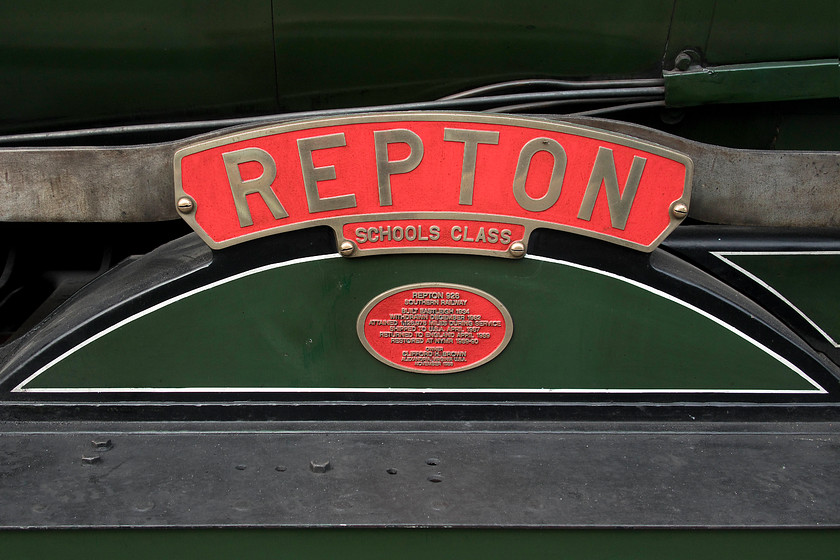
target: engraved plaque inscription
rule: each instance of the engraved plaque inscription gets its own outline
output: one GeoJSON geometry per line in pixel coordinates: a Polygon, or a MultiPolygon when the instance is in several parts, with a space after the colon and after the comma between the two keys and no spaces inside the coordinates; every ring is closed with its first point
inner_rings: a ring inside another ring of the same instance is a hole
{"type": "Polygon", "coordinates": [[[380,361],[398,369],[427,374],[455,373],[482,365],[500,354],[512,337],[513,325],[511,317],[504,305],[491,295],[472,287],[443,283],[418,283],[389,290],[375,298],[361,311],[357,325],[358,336],[367,350],[380,361]]]}

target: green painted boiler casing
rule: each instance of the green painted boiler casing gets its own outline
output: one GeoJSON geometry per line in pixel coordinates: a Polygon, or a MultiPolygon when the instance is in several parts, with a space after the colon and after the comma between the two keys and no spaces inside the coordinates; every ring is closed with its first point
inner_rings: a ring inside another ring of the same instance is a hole
{"type": "MultiPolygon", "coordinates": [[[[66,3],[41,0],[0,8],[4,21],[12,22],[0,43],[0,94],[6,102],[0,112],[0,126],[6,131],[216,117],[424,101],[487,83],[522,78],[611,78],[656,77],[673,68],[674,58],[685,48],[699,49],[707,66],[838,59],[839,16],[834,1],[810,2],[804,11],[786,2],[674,2],[650,0],[628,4],[611,0],[588,2],[549,2],[518,5],[504,2],[478,6],[473,2],[365,2],[364,7],[335,3],[311,5],[254,0],[214,6],[184,0],[175,2],[143,1],[117,8],[94,1],[66,3]]],[[[761,88],[786,88],[786,77],[768,77],[761,88]]],[[[764,122],[772,117],[761,111],[754,117],[764,122]]],[[[832,96],[840,97],[835,80],[832,96]]]]}

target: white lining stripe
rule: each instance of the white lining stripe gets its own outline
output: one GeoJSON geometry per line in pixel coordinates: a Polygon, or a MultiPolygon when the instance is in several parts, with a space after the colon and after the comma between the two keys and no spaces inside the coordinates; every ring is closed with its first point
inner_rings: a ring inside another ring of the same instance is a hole
{"type": "Polygon", "coordinates": [[[449,389],[433,388],[357,388],[353,387],[341,388],[282,387],[278,388],[258,387],[217,387],[146,388],[138,387],[126,388],[41,388],[21,389],[20,392],[35,393],[119,393],[132,392],[155,393],[427,393],[431,394],[460,393],[541,394],[559,393],[594,394],[721,394],[727,393],[738,394],[804,394],[827,393],[824,389],[819,391],[809,389],[789,390],[755,389],[733,390],[725,389],[557,389],[535,388],[531,389],[511,388],[453,388],[449,389]]]}
{"type": "Polygon", "coordinates": [[[737,264],[726,258],[726,256],[736,256],[740,255],[753,256],[801,255],[811,255],[815,256],[826,255],[840,255],[840,251],[779,251],[775,252],[767,251],[725,251],[711,253],[733,268],[737,270],[773,294],[792,309],[810,324],[816,330],[831,344],[836,348],[840,348],[840,344],[836,341],[814,321],[773,287],[757,276],[737,264]]]}
{"type": "MultiPolygon", "coordinates": [[[[642,283],[613,273],[567,261],[538,256],[528,256],[535,260],[557,263],[602,275],[624,282],[680,305],[709,319],[745,340],[789,368],[817,389],[817,392],[825,394],[828,392],[791,362],[734,327],[711,314],[691,304],[662,291],[642,283]]],[[[801,391],[781,390],[770,390],[766,392],[775,393],[812,392],[805,390],[801,391]]],[[[721,390],[713,392],[732,393],[741,393],[749,391],[735,390],[721,390]]]]}
{"type": "MultiPolygon", "coordinates": [[[[265,271],[285,266],[341,257],[335,254],[306,257],[267,265],[236,274],[171,298],[127,318],[105,329],[59,356],[41,368],[13,389],[12,392],[34,392],[38,391],[57,392],[81,392],[70,389],[24,389],[23,387],[47,370],[67,357],[91,343],[123,326],[165,307],[196,294],[245,277],[265,271]]],[[[102,392],[106,389],[85,389],[82,391],[102,392]]],[[[145,391],[145,389],[128,389],[134,391],[145,391]]]]}
{"type": "Polygon", "coordinates": [[[380,393],[528,393],[538,394],[557,393],[630,394],[653,393],[696,394],[714,393],[719,394],[824,394],[828,392],[789,361],[735,328],[712,315],[678,298],[642,283],[613,273],[567,261],[540,256],[526,255],[528,259],[563,265],[601,275],[624,282],[680,305],[709,319],[755,346],[790,369],[813,386],[816,390],[720,389],[499,389],[377,388],[308,388],[224,387],[155,388],[130,387],[126,388],[24,388],[27,384],[51,367],[82,348],[121,327],[171,304],[196,294],[251,275],[282,267],[334,258],[344,258],[336,254],[329,254],[303,258],[267,265],[225,278],[164,301],[125,319],[100,332],[59,356],[30,376],[11,391],[16,392],[47,393],[116,393],[120,392],[175,393],[193,392],[202,393],[232,393],[241,392],[268,393],[272,392],[295,393],[337,393],[341,392],[380,393]]]}

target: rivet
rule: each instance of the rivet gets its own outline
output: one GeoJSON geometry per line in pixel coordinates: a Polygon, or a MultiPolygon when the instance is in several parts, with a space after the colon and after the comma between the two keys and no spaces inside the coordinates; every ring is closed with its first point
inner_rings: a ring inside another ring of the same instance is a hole
{"type": "Polygon", "coordinates": [[[180,212],[184,214],[188,214],[192,212],[195,208],[195,204],[194,200],[189,197],[184,196],[178,199],[177,203],[177,207],[180,212]]]}
{"type": "Polygon", "coordinates": [[[672,206],[671,211],[673,216],[678,219],[682,219],[686,217],[688,213],[688,209],[687,205],[681,202],[677,202],[672,206]]]}
{"type": "Polygon", "coordinates": [[[113,443],[109,438],[104,440],[94,440],[91,442],[92,446],[98,450],[103,451],[108,451],[113,447],[113,443]]]}
{"type": "Polygon", "coordinates": [[[310,470],[314,473],[323,473],[327,472],[331,468],[329,460],[325,460],[321,461],[312,460],[310,463],[310,470]]]}
{"type": "Polygon", "coordinates": [[[516,258],[520,258],[524,256],[526,251],[526,247],[525,247],[524,243],[518,241],[511,244],[508,250],[510,255],[516,258]]]}
{"type": "Polygon", "coordinates": [[[351,256],[355,253],[356,249],[356,245],[351,241],[345,239],[340,245],[339,251],[341,255],[347,257],[351,256]]]}
{"type": "Polygon", "coordinates": [[[85,464],[95,464],[101,462],[101,457],[97,455],[93,456],[83,456],[81,461],[85,464]]]}

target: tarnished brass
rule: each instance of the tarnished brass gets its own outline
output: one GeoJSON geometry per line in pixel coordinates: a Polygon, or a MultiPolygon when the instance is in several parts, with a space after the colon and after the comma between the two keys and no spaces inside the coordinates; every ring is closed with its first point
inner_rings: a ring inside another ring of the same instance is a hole
{"type": "Polygon", "coordinates": [[[567,162],[567,157],[564,149],[557,141],[547,138],[537,138],[525,144],[520,153],[513,184],[513,191],[515,199],[520,206],[526,210],[533,212],[540,212],[548,209],[556,203],[560,195],[567,162]],[[525,189],[528,173],[533,156],[540,151],[548,152],[553,156],[554,162],[547,192],[541,197],[535,199],[528,195],[525,189]]]}
{"type": "Polygon", "coordinates": [[[672,207],[672,212],[673,216],[677,219],[681,219],[685,218],[688,214],[688,208],[686,204],[678,200],[672,207]]]}
{"type": "Polygon", "coordinates": [[[246,199],[246,195],[258,193],[268,207],[275,219],[286,218],[288,214],[275,193],[269,188],[276,177],[277,171],[276,164],[269,154],[260,148],[251,147],[231,152],[223,153],[223,158],[238,216],[239,222],[242,227],[254,225],[246,199]],[[243,180],[238,165],[249,162],[257,162],[263,167],[263,173],[255,179],[243,180]]]}
{"type": "Polygon", "coordinates": [[[391,185],[390,180],[390,175],[408,173],[416,168],[422,160],[424,152],[422,140],[415,132],[405,129],[378,131],[374,133],[375,152],[380,204],[382,206],[388,206],[392,205],[391,185]],[[403,143],[410,147],[411,151],[407,157],[401,160],[390,160],[388,154],[388,144],[403,143]]]}
{"type": "Polygon", "coordinates": [[[361,311],[357,320],[357,334],[361,343],[372,356],[384,364],[400,370],[432,375],[462,372],[483,365],[496,357],[503,351],[513,336],[513,320],[508,310],[498,299],[486,292],[469,286],[445,283],[425,282],[402,286],[386,291],[369,302],[361,311]]]}
{"type": "Polygon", "coordinates": [[[177,203],[177,207],[180,212],[184,214],[188,214],[194,211],[195,207],[195,203],[193,199],[187,196],[183,196],[178,199],[177,203]]]}
{"type": "Polygon", "coordinates": [[[515,242],[510,245],[509,250],[510,255],[516,258],[520,258],[524,256],[526,252],[526,248],[523,242],[515,242]]]}
{"type": "Polygon", "coordinates": [[[473,200],[473,192],[478,144],[484,144],[497,145],[499,141],[499,132],[493,131],[470,130],[447,128],[444,135],[444,141],[451,142],[464,142],[464,156],[460,189],[459,203],[465,205],[471,205],[473,200]]]}
{"type": "Polygon", "coordinates": [[[352,241],[346,240],[341,243],[339,249],[339,253],[343,256],[347,257],[352,256],[356,250],[356,245],[352,241]]]}
{"type": "Polygon", "coordinates": [[[341,209],[352,208],[356,206],[356,198],[354,194],[349,194],[324,198],[320,196],[317,185],[318,181],[336,180],[335,166],[314,167],[312,152],[316,150],[343,147],[347,145],[344,133],[338,133],[314,138],[303,138],[297,140],[298,149],[301,163],[301,169],[309,211],[313,213],[341,209]]]}
{"type": "Polygon", "coordinates": [[[204,213],[200,224],[195,213],[181,215],[211,247],[219,249],[247,240],[307,227],[326,225],[335,231],[339,247],[344,240],[355,242],[352,252],[348,246],[341,254],[354,257],[378,254],[433,251],[488,255],[519,259],[520,251],[509,244],[520,242],[523,255],[531,233],[539,227],[574,232],[644,251],[651,251],[686,217],[676,215],[670,205],[657,210],[667,217],[662,230],[639,241],[631,235],[612,235],[630,229],[638,206],[645,179],[639,179],[663,158],[676,162],[685,172],[683,191],[670,200],[687,203],[690,195],[693,161],[683,154],[652,142],[593,128],[532,118],[466,113],[426,113],[409,112],[372,114],[285,123],[209,138],[178,149],[174,156],[175,198],[192,194],[182,186],[182,161],[198,153],[274,136],[317,128],[332,133],[297,138],[292,168],[280,170],[268,146],[220,151],[229,184],[219,196],[233,198],[240,228],[213,223],[226,232],[210,234],[203,228],[213,214],[204,213]],[[617,147],[602,147],[594,153],[582,183],[563,182],[572,167],[580,178],[580,156],[571,162],[566,141],[556,135],[595,141],[638,151],[627,176],[617,177],[617,147]],[[479,168],[486,169],[496,150],[506,150],[511,175],[500,192],[511,197],[513,205],[489,207],[485,190],[480,207],[475,190],[483,183],[479,168]],[[341,155],[360,148],[367,141],[374,161],[372,176],[359,183],[348,183],[348,165],[337,166],[341,155]],[[397,211],[392,195],[392,177],[409,174],[408,179],[400,177],[400,183],[425,172],[430,189],[411,199],[413,206],[407,207],[403,190],[397,196],[402,209],[397,211]],[[457,158],[458,176],[429,178],[429,169],[437,165],[441,150],[448,150],[451,161],[457,158]],[[516,144],[516,152],[502,132],[478,129],[491,126],[510,127],[538,132],[516,144]],[[610,232],[586,224],[597,217],[593,210],[598,198],[606,199],[610,232]],[[247,199],[267,206],[276,221],[253,225],[247,199]],[[438,139],[421,138],[412,123],[443,123],[438,139]],[[394,123],[391,129],[372,129],[368,140],[350,139],[353,127],[394,123]],[[430,197],[435,185],[451,184],[455,203],[430,197]],[[549,220],[544,213],[554,211],[562,198],[576,197],[564,218],[556,211],[549,220]],[[525,189],[536,157],[542,159],[532,185],[525,189]],[[303,179],[295,194],[290,194],[290,181],[303,179]],[[249,164],[251,174],[242,176],[240,164],[249,164]],[[254,164],[262,165],[262,174],[254,178],[254,164]],[[302,209],[294,198],[304,199],[302,209]],[[322,197],[319,188],[330,194],[322,197]]]}
{"type": "MultiPolygon", "coordinates": [[[[619,193],[618,179],[612,150],[604,147],[600,147],[592,171],[581,206],[578,218],[587,220],[591,219],[597,197],[601,189],[601,184],[605,187],[610,214],[612,226],[618,229],[624,229],[637,191],[646,162],[646,158],[634,156],[631,168],[623,193],[619,193]]],[[[684,218],[685,214],[679,216],[673,215],[678,218],[684,218]]]]}

